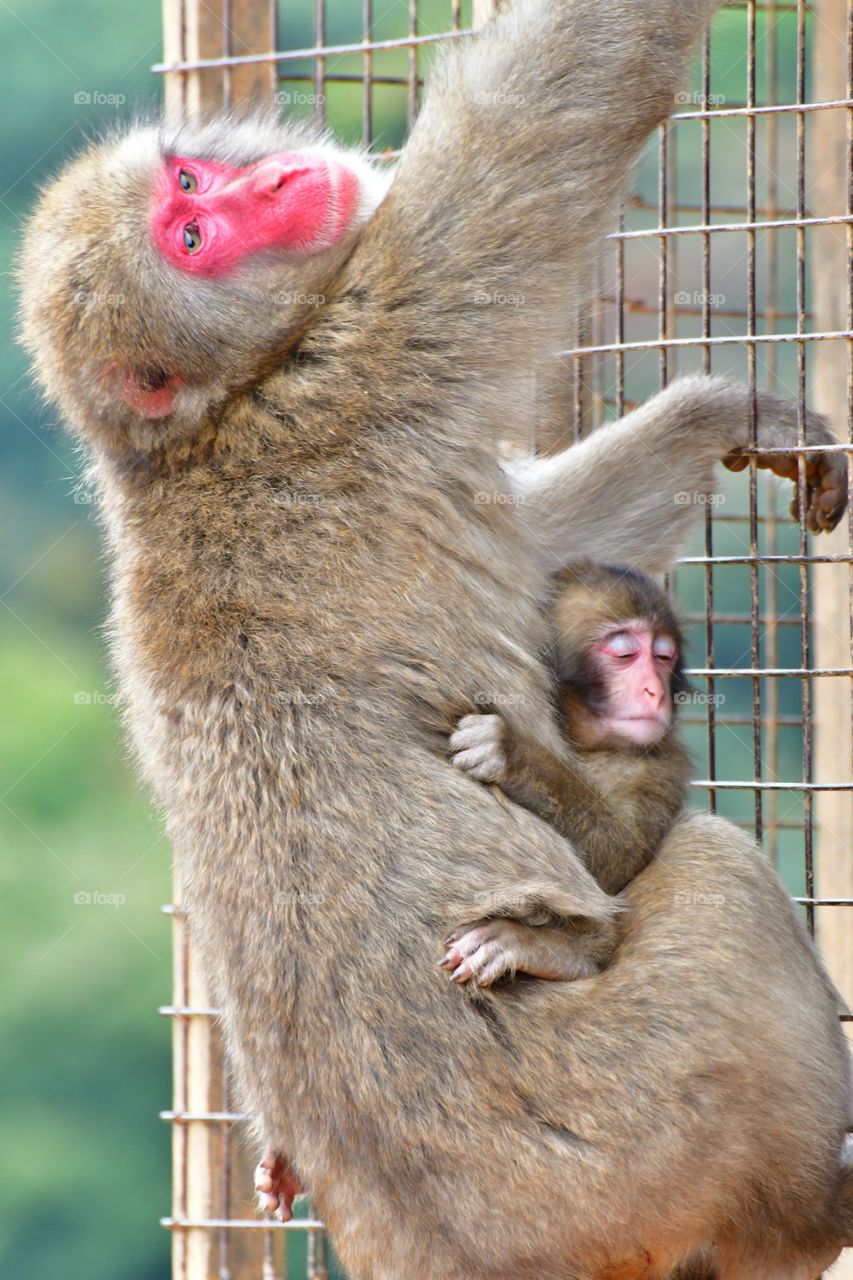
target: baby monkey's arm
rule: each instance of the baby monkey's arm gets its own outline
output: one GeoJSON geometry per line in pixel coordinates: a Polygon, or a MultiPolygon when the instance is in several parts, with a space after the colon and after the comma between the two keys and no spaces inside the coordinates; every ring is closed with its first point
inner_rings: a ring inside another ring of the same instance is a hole
{"type": "MultiPolygon", "coordinates": [[[[665,821],[659,805],[643,796],[629,758],[617,804],[584,775],[584,760],[568,764],[537,743],[515,732],[501,716],[476,714],[464,717],[450,740],[453,763],[480,781],[498,785],[514,803],[531,811],[569,838],[587,867],[609,893],[618,891],[649,862],[681,803],[668,808],[665,821]]],[[[593,975],[608,958],[606,953],[596,959],[593,937],[579,938],[571,922],[543,925],[498,917],[479,920],[455,930],[445,941],[446,953],[440,964],[454,981],[486,988],[501,978],[521,973],[551,981],[575,980],[593,975]]]]}
{"type": "Polygon", "coordinates": [[[481,782],[497,784],[513,802],[536,814],[570,840],[589,871],[607,892],[618,893],[651,859],[683,803],[683,771],[669,755],[643,756],[607,753],[612,789],[608,794],[594,781],[582,755],[570,763],[558,758],[540,744],[517,733],[500,715],[472,715],[463,718],[449,741],[453,763],[481,782]]]}

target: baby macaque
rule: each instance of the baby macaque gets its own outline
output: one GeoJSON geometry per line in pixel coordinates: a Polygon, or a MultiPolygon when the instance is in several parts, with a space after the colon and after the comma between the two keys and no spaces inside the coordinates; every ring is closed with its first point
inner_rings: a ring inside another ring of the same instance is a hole
{"type": "MultiPolygon", "coordinates": [[[[470,714],[461,720],[450,741],[453,763],[482,782],[496,784],[511,800],[548,822],[572,842],[586,866],[609,893],[618,893],[651,859],[683,806],[690,767],[689,757],[675,724],[676,697],[685,690],[682,632],[667,596],[647,575],[631,568],[579,561],[556,577],[554,661],[561,727],[571,751],[564,760],[515,730],[498,714],[470,714]]],[[[451,933],[442,965],[456,982],[489,986],[499,978],[519,972],[550,980],[577,979],[596,972],[590,960],[578,961],[577,950],[554,919],[523,923],[502,917],[485,919],[451,933]]]]}

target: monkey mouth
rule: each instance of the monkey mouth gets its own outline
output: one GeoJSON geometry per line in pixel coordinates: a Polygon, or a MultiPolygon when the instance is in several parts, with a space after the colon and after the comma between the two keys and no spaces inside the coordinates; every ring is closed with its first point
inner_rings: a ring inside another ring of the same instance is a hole
{"type": "Polygon", "coordinates": [[[658,715],[647,716],[608,717],[606,724],[611,734],[623,739],[628,739],[640,745],[650,745],[662,738],[669,727],[669,717],[658,715]]]}

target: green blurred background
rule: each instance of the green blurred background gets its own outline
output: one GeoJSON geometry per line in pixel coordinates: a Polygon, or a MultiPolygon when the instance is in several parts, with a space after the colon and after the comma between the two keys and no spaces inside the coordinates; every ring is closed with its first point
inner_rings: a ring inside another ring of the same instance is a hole
{"type": "MultiPolygon", "coordinates": [[[[1,932],[3,1073],[0,1275],[18,1280],[167,1280],[169,1241],[156,1222],[169,1207],[169,1134],[156,1112],[170,1103],[169,1028],[155,1010],[170,997],[169,928],[158,907],[170,898],[169,855],[156,820],[134,781],[115,711],[100,625],[105,615],[104,575],[94,513],[77,484],[81,461],[32,390],[22,354],[13,344],[12,263],[20,226],[36,190],[87,137],[159,99],[160,85],[148,69],[161,55],[159,3],[124,0],[0,0],[0,47],[3,51],[0,122],[0,213],[5,263],[0,300],[8,340],[0,353],[0,506],[4,529],[0,544],[0,810],[5,923],[1,932]]],[[[715,89],[732,101],[743,100],[743,16],[724,16],[715,47],[715,89]]],[[[729,197],[743,201],[742,134],[734,123],[716,147],[714,182],[733,186],[729,197]]],[[[405,94],[390,88],[376,90],[377,148],[398,144],[405,128],[405,94]]],[[[360,137],[359,90],[329,94],[331,122],[350,140],[360,137]]],[[[359,38],[361,0],[330,0],[329,40],[359,38]]],[[[312,43],[310,3],[287,4],[281,44],[299,48],[312,43]]],[[[751,776],[750,738],[746,731],[732,734],[725,759],[732,776],[751,776]]],[[[734,627],[718,629],[718,662],[743,663],[749,636],[734,627]]],[[[786,94],[792,88],[794,23],[781,16],[775,26],[786,94]]],[[[744,271],[724,256],[715,264],[733,306],[743,305],[744,271]]],[[[396,0],[377,19],[378,36],[406,33],[406,0],[396,0]]],[[[718,608],[744,608],[745,573],[720,579],[718,608]]],[[[796,776],[801,764],[799,734],[783,745],[780,776],[796,776]]],[[[421,30],[447,27],[447,7],[435,1],[422,9],[421,30]]],[[[688,140],[679,161],[687,183],[698,181],[698,147],[688,140]]],[[[654,390],[657,369],[633,365],[634,397],[654,390]]],[[[789,882],[799,888],[801,843],[795,832],[788,848],[789,882]]],[[[727,513],[743,509],[745,482],[741,477],[727,486],[727,513]]],[[[798,633],[783,636],[782,665],[798,665],[798,633]]],[[[719,550],[742,547],[743,533],[721,527],[719,550]]],[[[639,178],[641,188],[655,192],[653,151],[639,178]]],[[[701,609],[701,580],[686,578],[683,592],[701,609]]],[[[743,680],[729,695],[749,711],[749,689],[743,680]]],[[[782,604],[797,609],[795,569],[782,604]]],[[[794,302],[791,271],[782,282],[788,307],[794,302]]],[[[394,54],[384,64],[405,70],[406,54],[394,54]]],[[[639,321],[629,337],[648,336],[639,321]]],[[[692,659],[704,662],[701,638],[692,659]]]]}

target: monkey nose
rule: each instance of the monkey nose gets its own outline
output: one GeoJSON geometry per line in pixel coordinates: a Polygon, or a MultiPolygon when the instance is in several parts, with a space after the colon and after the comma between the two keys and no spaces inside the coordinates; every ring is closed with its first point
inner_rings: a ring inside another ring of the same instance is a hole
{"type": "Polygon", "coordinates": [[[644,692],[655,710],[659,709],[665,700],[665,691],[662,685],[658,680],[650,681],[645,685],[644,692]]]}

